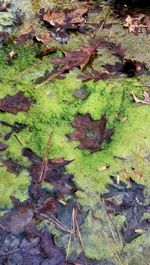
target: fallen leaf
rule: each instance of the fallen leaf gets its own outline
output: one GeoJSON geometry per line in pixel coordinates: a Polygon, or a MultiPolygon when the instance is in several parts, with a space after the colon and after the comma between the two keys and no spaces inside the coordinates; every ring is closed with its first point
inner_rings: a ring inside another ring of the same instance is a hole
{"type": "Polygon", "coordinates": [[[34,223],[34,213],[32,209],[30,207],[28,203],[26,204],[22,204],[24,203],[20,204],[18,208],[17,209],[13,209],[12,212],[9,212],[5,214],[5,215],[1,217],[1,224],[5,227],[5,231],[10,232],[14,234],[18,234],[22,232],[25,232],[26,228],[33,223],[34,223]]]}
{"type": "Polygon", "coordinates": [[[21,111],[25,111],[27,112],[29,110],[30,106],[33,102],[34,101],[30,98],[25,97],[23,94],[24,93],[19,92],[18,93],[12,96],[7,96],[2,99],[0,99],[0,111],[14,113],[12,114],[17,114],[17,112],[21,111]]]}
{"type": "Polygon", "coordinates": [[[133,34],[138,35],[143,32],[143,29],[146,29],[148,34],[150,31],[150,16],[149,16],[145,14],[140,13],[138,14],[133,15],[135,14],[132,15],[134,16],[128,15],[126,18],[124,23],[124,27],[128,28],[130,33],[135,33],[133,34]]]}
{"type": "Polygon", "coordinates": [[[76,131],[68,135],[69,139],[73,140],[74,141],[79,141],[81,145],[77,146],[81,149],[88,149],[93,152],[100,151],[102,147],[102,144],[107,141],[110,140],[114,130],[112,129],[107,129],[106,127],[107,121],[106,117],[103,116],[100,120],[93,120],[90,115],[91,114],[87,114],[83,115],[76,115],[76,116],[72,125],[76,130],[76,131]]]}
{"type": "Polygon", "coordinates": [[[52,47],[47,47],[43,49],[42,50],[37,52],[36,54],[37,55],[35,56],[40,58],[46,55],[51,54],[57,51],[57,46],[50,46],[52,47]]]}
{"type": "Polygon", "coordinates": [[[28,40],[33,39],[33,36],[34,30],[32,26],[29,26],[26,31],[21,34],[20,35],[14,42],[16,43],[14,44],[21,45],[27,42],[28,40]]]}
{"type": "Polygon", "coordinates": [[[120,58],[122,62],[125,56],[125,54],[126,48],[123,48],[121,44],[116,44],[112,42],[104,40],[105,39],[100,39],[99,41],[100,43],[99,48],[106,48],[114,55],[120,58]]]}
{"type": "Polygon", "coordinates": [[[96,82],[100,80],[106,80],[112,76],[111,73],[107,72],[108,71],[102,72],[100,72],[96,70],[92,70],[94,71],[89,71],[84,73],[80,76],[83,82],[84,81],[94,80],[94,82],[96,82]]]}
{"type": "Polygon", "coordinates": [[[124,237],[125,242],[129,243],[133,241],[134,239],[138,237],[150,227],[150,223],[148,218],[144,218],[144,213],[145,213],[149,212],[150,206],[149,204],[145,205],[145,197],[144,192],[145,186],[136,182],[132,179],[127,177],[128,183],[131,185],[129,186],[124,182],[119,179],[119,182],[116,177],[112,176],[111,175],[111,179],[113,183],[114,184],[108,184],[107,186],[108,192],[101,195],[102,198],[107,208],[107,212],[116,215],[122,215],[126,218],[122,228],[122,232],[124,237]],[[120,201],[121,198],[121,203],[120,201]]]}
{"type": "Polygon", "coordinates": [[[133,91],[132,93],[133,97],[135,101],[135,102],[144,104],[149,105],[150,103],[150,96],[149,95],[146,91],[143,93],[144,99],[141,99],[137,97],[134,93],[133,91]]]}
{"type": "Polygon", "coordinates": [[[102,66],[103,67],[109,72],[118,75],[126,74],[128,77],[132,77],[134,76],[143,74],[144,72],[148,70],[145,64],[140,62],[140,61],[129,59],[125,59],[124,62],[121,63],[117,62],[113,65],[111,65],[107,64],[102,66]]]}
{"type": "MultiPolygon", "coordinates": [[[[73,176],[69,174],[66,174],[65,170],[65,166],[69,164],[71,161],[64,160],[64,158],[58,158],[56,159],[48,159],[47,163],[45,163],[44,172],[44,181],[51,183],[54,188],[54,190],[63,194],[70,194],[75,191],[75,187],[72,181],[73,176]]],[[[23,155],[28,157],[31,162],[30,173],[32,177],[32,182],[35,183],[39,183],[43,162],[41,158],[34,153],[33,153],[31,149],[26,148],[24,149],[23,150],[23,155]]]]}
{"type": "Polygon", "coordinates": [[[42,34],[34,35],[34,37],[37,41],[41,42],[46,45],[47,44],[53,39],[51,35],[48,33],[44,33],[46,34],[42,34]]]}
{"type": "Polygon", "coordinates": [[[7,149],[8,145],[4,143],[0,142],[0,151],[3,151],[7,149]]]}
{"type": "Polygon", "coordinates": [[[85,15],[88,11],[88,7],[80,7],[72,10],[68,10],[63,12],[60,12],[54,9],[49,8],[44,14],[43,16],[43,20],[47,22],[53,26],[66,26],[68,24],[72,24],[81,23],[85,21],[84,17],[82,16],[85,15]]]}
{"type": "MultiPolygon", "coordinates": [[[[51,62],[53,65],[58,67],[59,65],[63,65],[59,67],[58,70],[52,72],[50,75],[49,74],[47,70],[45,73],[45,75],[48,75],[50,76],[45,81],[45,76],[44,76],[44,80],[43,84],[49,81],[54,77],[57,78],[62,75],[62,74],[71,70],[76,67],[80,67],[82,71],[88,63],[92,55],[93,55],[97,52],[96,51],[98,45],[92,45],[94,46],[84,47],[84,46],[75,51],[63,51],[63,52],[65,56],[63,57],[57,57],[52,59],[51,62]]],[[[38,82],[39,84],[39,80],[38,78],[38,82]]],[[[40,77],[41,79],[42,80],[42,77],[40,77]]]]}
{"type": "Polygon", "coordinates": [[[7,170],[8,171],[17,175],[19,174],[20,170],[22,167],[17,161],[11,159],[11,158],[6,160],[2,159],[2,162],[5,166],[7,170]]]}

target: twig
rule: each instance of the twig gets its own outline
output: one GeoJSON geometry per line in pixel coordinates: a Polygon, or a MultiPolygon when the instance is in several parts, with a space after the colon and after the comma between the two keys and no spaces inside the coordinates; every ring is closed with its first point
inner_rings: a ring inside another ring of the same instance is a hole
{"type": "Polygon", "coordinates": [[[35,64],[34,64],[31,66],[27,68],[21,72],[16,76],[13,78],[13,81],[15,81],[21,77],[23,75],[29,72],[35,68],[36,67],[48,62],[50,59],[50,58],[46,60],[45,60],[41,62],[41,61],[35,64]]]}
{"type": "Polygon", "coordinates": [[[44,181],[45,175],[45,170],[47,166],[48,159],[48,155],[50,150],[51,141],[52,135],[50,135],[48,139],[48,141],[44,157],[43,162],[42,160],[41,170],[38,182],[41,183],[42,183],[43,179],[44,181]]]}
{"type": "MultiPolygon", "coordinates": [[[[76,211],[74,217],[77,230],[78,235],[80,242],[83,254],[85,251],[84,243],[82,237],[82,236],[80,232],[79,225],[77,219],[77,214],[76,211]]],[[[87,265],[86,258],[85,259],[85,265],[87,265]]]]}
{"type": "Polygon", "coordinates": [[[63,231],[67,232],[68,233],[72,233],[72,231],[67,227],[60,222],[60,220],[59,220],[53,216],[51,216],[51,217],[47,215],[42,213],[38,213],[37,211],[34,212],[40,216],[38,217],[42,217],[47,219],[45,220],[50,223],[54,223],[57,227],[63,231]]]}

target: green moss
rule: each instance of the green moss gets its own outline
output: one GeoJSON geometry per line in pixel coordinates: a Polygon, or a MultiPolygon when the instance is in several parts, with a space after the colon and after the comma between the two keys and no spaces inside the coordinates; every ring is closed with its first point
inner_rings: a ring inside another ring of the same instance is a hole
{"type": "MultiPolygon", "coordinates": [[[[0,113],[0,119],[11,124],[18,122],[27,125],[25,129],[16,134],[22,146],[12,134],[7,143],[9,146],[3,156],[17,159],[22,164],[26,163],[26,159],[21,156],[22,147],[29,147],[40,156],[44,155],[49,134],[52,134],[52,142],[49,157],[63,157],[66,159],[73,159],[73,161],[68,167],[68,171],[74,174],[74,179],[80,190],[77,194],[78,201],[83,205],[86,210],[94,211],[98,209],[99,195],[105,190],[105,186],[109,181],[109,174],[119,175],[123,180],[125,172],[126,172],[135,179],[146,184],[148,190],[150,190],[149,170],[149,163],[145,156],[150,150],[150,123],[149,106],[140,105],[133,102],[131,92],[133,89],[137,96],[142,96],[142,90],[139,83],[136,79],[112,79],[106,82],[100,81],[96,83],[90,82],[85,83],[90,96],[84,101],[78,99],[73,96],[73,91],[81,87],[83,83],[77,77],[79,73],[77,69],[67,74],[65,79],[61,80],[55,80],[41,87],[37,87],[34,81],[37,77],[41,76],[47,68],[47,59],[43,59],[43,63],[39,64],[40,60],[35,57],[35,53],[39,46],[31,47],[29,45],[22,48],[18,47],[18,57],[14,62],[13,66],[8,66],[6,60],[9,47],[5,47],[5,52],[0,52],[2,58],[1,62],[2,70],[0,77],[0,97],[2,98],[7,95],[12,95],[19,91],[24,92],[26,96],[31,97],[34,101],[28,112],[20,112],[16,115],[9,113],[0,113]],[[79,144],[78,142],[69,140],[66,135],[74,130],[71,125],[75,115],[79,113],[83,114],[89,112],[94,119],[99,119],[103,114],[108,118],[108,128],[114,128],[114,134],[110,143],[104,144],[101,151],[91,154],[89,151],[76,148],[79,144]],[[109,168],[103,171],[99,169],[108,164],[109,168]],[[132,167],[136,168],[133,172],[132,167]],[[140,177],[142,173],[143,178],[140,177]]],[[[5,171],[2,166],[0,169],[1,182],[0,191],[0,206],[10,205],[9,195],[14,195],[22,199],[26,198],[29,176],[23,171],[18,177],[5,171]]],[[[88,257],[97,258],[103,258],[109,255],[109,244],[104,243],[98,234],[101,230],[100,221],[93,219],[92,215],[87,218],[85,223],[82,227],[82,231],[86,243],[85,250],[88,257]]],[[[10,130],[3,125],[1,130],[3,134],[10,130]]],[[[116,221],[119,227],[123,224],[122,217],[116,221]]],[[[48,69],[52,69],[51,64],[48,69]]],[[[67,242],[67,238],[63,242],[67,242]]]]}

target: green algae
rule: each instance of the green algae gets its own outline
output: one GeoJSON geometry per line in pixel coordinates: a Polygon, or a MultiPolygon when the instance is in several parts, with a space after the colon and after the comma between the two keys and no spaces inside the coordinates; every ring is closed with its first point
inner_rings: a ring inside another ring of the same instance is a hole
{"type": "MultiPolygon", "coordinates": [[[[9,113],[0,113],[0,119],[11,124],[18,122],[28,126],[17,134],[19,143],[13,134],[7,142],[9,146],[4,155],[20,162],[21,164],[26,165],[27,161],[22,155],[22,147],[29,147],[40,156],[44,155],[49,134],[53,134],[49,158],[63,157],[74,161],[68,166],[68,172],[73,173],[75,182],[80,189],[76,194],[78,200],[85,210],[90,211],[88,216],[81,229],[85,243],[85,252],[88,257],[97,259],[114,256],[109,250],[111,246],[114,250],[119,247],[120,253],[119,241],[116,246],[112,240],[109,244],[100,235],[102,228],[111,236],[109,226],[102,221],[106,219],[104,211],[101,208],[99,196],[105,189],[105,185],[109,182],[109,175],[113,174],[123,178],[126,173],[139,182],[146,184],[147,188],[147,193],[150,189],[149,172],[149,162],[144,155],[150,152],[150,130],[149,126],[150,120],[149,107],[134,103],[131,93],[133,89],[136,95],[142,97],[143,90],[138,80],[134,78],[111,79],[106,82],[100,81],[96,83],[90,82],[85,83],[89,94],[88,98],[84,101],[74,97],[73,93],[75,89],[83,87],[82,81],[78,78],[79,72],[77,69],[67,74],[65,80],[55,80],[43,86],[39,87],[34,83],[35,79],[43,74],[47,68],[52,69],[52,65],[44,59],[42,64],[39,64],[41,61],[35,57],[35,52],[40,48],[39,44],[33,47],[29,45],[17,48],[18,56],[14,61],[13,67],[8,66],[6,59],[11,47],[6,47],[1,53],[0,96],[2,98],[7,95],[12,95],[19,91],[24,92],[26,96],[31,97],[34,101],[28,112],[20,112],[16,115],[9,113]],[[66,135],[74,130],[71,125],[75,115],[78,113],[84,114],[89,112],[93,119],[99,119],[102,115],[106,115],[109,128],[114,128],[114,134],[110,143],[104,144],[102,151],[91,154],[88,150],[81,150],[76,148],[80,143],[68,139],[66,135]],[[101,170],[106,164],[110,167],[106,170],[101,170]],[[23,71],[29,69],[24,74],[23,71]],[[98,218],[93,218],[94,214],[98,218]],[[132,168],[136,169],[134,172],[132,168]]],[[[10,206],[10,195],[18,197],[22,200],[27,197],[27,190],[29,179],[29,174],[23,170],[19,176],[6,172],[3,165],[0,169],[1,183],[0,206],[10,206]]],[[[143,244],[145,237],[143,236],[123,249],[125,253],[135,248],[138,249],[139,244],[143,244]]],[[[123,217],[119,217],[116,221],[117,227],[121,227],[124,221],[123,217]]],[[[66,245],[68,236],[62,236],[62,245],[66,245]]],[[[1,129],[3,134],[9,130],[3,125],[1,129]]],[[[60,236],[57,235],[60,243],[61,244],[60,236]]]]}

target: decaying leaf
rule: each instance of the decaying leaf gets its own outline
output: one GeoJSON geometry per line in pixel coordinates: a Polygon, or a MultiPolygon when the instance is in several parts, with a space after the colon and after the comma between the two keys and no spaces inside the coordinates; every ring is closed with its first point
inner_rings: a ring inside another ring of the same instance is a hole
{"type": "Polygon", "coordinates": [[[16,208],[18,209],[13,209],[12,212],[6,213],[1,219],[1,226],[2,224],[4,228],[5,226],[5,231],[10,232],[14,234],[18,234],[22,232],[25,232],[26,228],[28,228],[28,226],[30,226],[34,224],[34,213],[32,209],[31,208],[28,203],[20,203],[20,205],[16,208]]]}
{"type": "Polygon", "coordinates": [[[99,48],[107,48],[109,51],[110,52],[114,55],[120,58],[121,60],[122,62],[125,56],[125,54],[126,48],[123,48],[121,44],[116,44],[112,42],[108,41],[107,41],[104,39],[100,39],[99,41],[100,43],[99,48]]]}
{"type": "Polygon", "coordinates": [[[137,14],[133,14],[133,16],[129,15],[127,16],[125,20],[124,27],[128,28],[130,33],[135,33],[133,34],[138,35],[143,32],[143,29],[146,29],[147,33],[150,33],[150,16],[145,14],[139,13],[137,14]]]}
{"type": "Polygon", "coordinates": [[[96,82],[100,80],[106,80],[112,76],[113,75],[109,72],[108,71],[102,72],[95,70],[87,72],[86,72],[81,75],[80,78],[81,76],[82,81],[85,81],[94,80],[94,82],[96,82]]]}
{"type": "Polygon", "coordinates": [[[88,7],[84,6],[85,7],[80,7],[72,10],[68,10],[63,12],[60,12],[54,9],[51,9],[51,8],[46,11],[43,16],[43,20],[47,22],[53,26],[66,26],[68,24],[76,24],[84,22],[85,20],[83,16],[84,15],[88,12],[88,7]]]}
{"type": "Polygon", "coordinates": [[[20,170],[22,167],[17,161],[13,160],[10,158],[6,160],[3,159],[2,162],[5,166],[7,170],[8,171],[17,175],[19,174],[20,170]]]}
{"type": "Polygon", "coordinates": [[[63,52],[65,56],[63,57],[57,57],[52,59],[51,62],[53,65],[59,67],[57,66],[62,65],[55,71],[51,71],[53,72],[49,74],[48,70],[47,72],[46,70],[45,74],[43,78],[42,77],[38,78],[38,82],[39,84],[40,80],[45,81],[42,83],[45,83],[49,81],[54,77],[57,78],[62,75],[62,74],[71,70],[76,67],[80,67],[82,71],[88,63],[92,55],[93,55],[97,52],[96,51],[98,45],[94,45],[92,46],[86,47],[84,46],[75,51],[63,51],[63,52]],[[45,79],[45,75],[48,76],[47,80],[45,79]]]}
{"type": "Polygon", "coordinates": [[[4,143],[0,142],[0,151],[3,151],[7,149],[8,145],[4,143]]]}
{"type": "Polygon", "coordinates": [[[43,49],[42,50],[37,52],[36,54],[37,55],[35,56],[40,58],[46,55],[51,54],[57,51],[57,46],[50,46],[52,47],[47,47],[43,49]]]}
{"type": "MultiPolygon", "coordinates": [[[[44,181],[51,183],[53,186],[55,191],[59,192],[63,194],[70,194],[75,191],[75,187],[72,181],[73,176],[65,172],[65,166],[69,164],[71,161],[64,160],[63,158],[59,158],[55,159],[48,159],[44,166],[43,173],[44,177],[44,181]]],[[[28,157],[30,159],[31,163],[30,173],[32,177],[32,182],[35,183],[40,183],[40,180],[43,162],[42,159],[32,152],[32,150],[27,148],[23,150],[23,155],[28,157]]]]}
{"type": "Polygon", "coordinates": [[[46,45],[47,44],[52,40],[52,36],[48,33],[44,33],[46,34],[38,34],[33,37],[38,41],[41,42],[46,45]]]}
{"type": "Polygon", "coordinates": [[[2,99],[0,99],[0,111],[14,113],[12,114],[17,114],[17,112],[21,111],[25,111],[27,112],[29,110],[30,106],[33,102],[34,101],[30,98],[25,97],[23,94],[24,93],[19,92],[18,93],[12,96],[7,96],[2,99]]]}
{"type": "Polygon", "coordinates": [[[102,146],[103,143],[109,140],[110,140],[114,130],[112,129],[106,129],[107,121],[106,117],[102,116],[100,120],[93,120],[90,115],[91,114],[86,114],[84,115],[76,115],[76,116],[72,125],[76,130],[76,131],[68,135],[68,137],[72,140],[79,141],[81,145],[77,146],[82,149],[88,149],[93,152],[95,152],[101,150],[102,146]]]}
{"type": "Polygon", "coordinates": [[[141,99],[136,96],[134,92],[132,92],[133,97],[135,101],[135,102],[144,104],[149,105],[150,105],[150,96],[149,95],[146,91],[143,93],[144,99],[141,99]]]}
{"type": "Polygon", "coordinates": [[[33,36],[34,30],[32,26],[29,26],[26,31],[21,34],[20,35],[15,41],[15,44],[20,45],[21,45],[27,42],[28,40],[33,39],[33,36]]]}
{"type": "Polygon", "coordinates": [[[113,65],[109,65],[109,64],[102,66],[110,73],[112,73],[116,75],[120,75],[124,74],[128,76],[128,77],[132,77],[134,76],[143,74],[144,72],[148,70],[145,64],[146,63],[141,63],[140,61],[129,59],[125,59],[124,62],[121,63],[117,62],[113,65]]]}
{"type": "Polygon", "coordinates": [[[108,213],[113,213],[116,215],[120,215],[118,214],[124,215],[126,219],[124,223],[123,228],[122,230],[125,242],[129,243],[133,240],[139,236],[144,232],[150,227],[150,223],[148,218],[144,218],[144,213],[148,213],[150,209],[150,205],[145,205],[144,186],[144,185],[136,183],[135,181],[130,178],[128,179],[128,183],[130,184],[129,188],[126,182],[120,181],[118,182],[117,178],[113,176],[111,176],[111,180],[113,181],[113,184],[107,184],[108,192],[102,195],[102,197],[107,208],[108,213]],[[119,200],[116,198],[120,198],[119,200]],[[120,204],[120,200],[121,198],[121,202],[120,204]]]}

